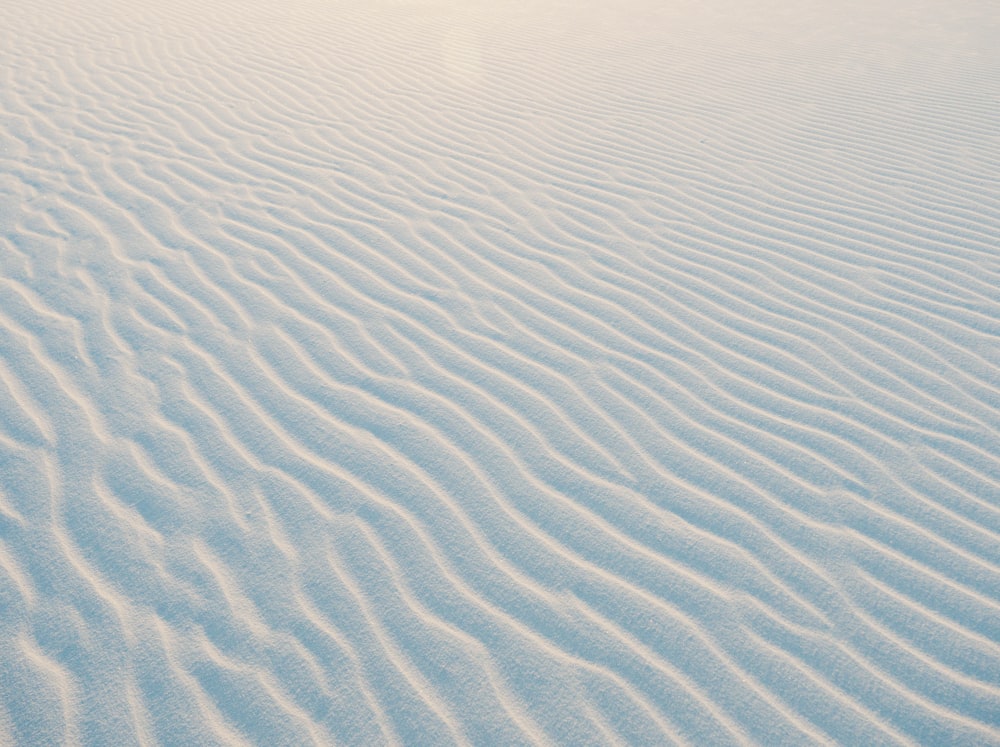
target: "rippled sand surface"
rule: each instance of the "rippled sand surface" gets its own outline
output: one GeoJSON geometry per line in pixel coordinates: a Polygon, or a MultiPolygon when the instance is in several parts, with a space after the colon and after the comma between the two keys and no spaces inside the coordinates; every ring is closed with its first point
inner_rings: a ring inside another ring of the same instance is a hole
{"type": "Polygon", "coordinates": [[[628,0],[621,2],[68,2],[0,2],[0,742],[5,745],[684,744],[996,745],[1000,743],[1000,18],[995,2],[628,0]]]}

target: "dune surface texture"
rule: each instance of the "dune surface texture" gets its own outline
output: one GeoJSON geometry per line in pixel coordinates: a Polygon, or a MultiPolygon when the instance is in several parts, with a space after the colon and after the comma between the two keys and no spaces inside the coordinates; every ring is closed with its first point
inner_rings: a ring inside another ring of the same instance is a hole
{"type": "Polygon", "coordinates": [[[0,745],[696,745],[1000,745],[1000,15],[993,0],[501,2],[199,2],[0,2],[0,745]]]}

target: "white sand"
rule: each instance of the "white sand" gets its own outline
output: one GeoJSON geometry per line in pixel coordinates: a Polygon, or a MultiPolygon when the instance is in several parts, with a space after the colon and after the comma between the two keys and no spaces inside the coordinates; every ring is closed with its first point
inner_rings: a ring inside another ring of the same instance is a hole
{"type": "Polygon", "coordinates": [[[0,12],[0,745],[386,744],[1000,744],[1000,13],[994,0],[503,2],[5,2],[0,12]]]}

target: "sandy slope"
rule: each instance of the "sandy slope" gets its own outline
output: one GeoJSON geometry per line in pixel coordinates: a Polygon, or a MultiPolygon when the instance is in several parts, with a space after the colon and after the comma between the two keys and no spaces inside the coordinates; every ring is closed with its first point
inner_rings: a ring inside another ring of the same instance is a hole
{"type": "Polygon", "coordinates": [[[1000,744],[1000,45],[1000,17],[991,1],[509,3],[357,2],[3,3],[0,41],[0,744],[402,744],[1000,744]]]}

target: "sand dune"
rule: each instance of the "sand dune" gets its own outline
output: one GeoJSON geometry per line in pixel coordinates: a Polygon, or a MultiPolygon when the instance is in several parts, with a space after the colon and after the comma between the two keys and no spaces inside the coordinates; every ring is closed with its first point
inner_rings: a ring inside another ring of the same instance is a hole
{"type": "Polygon", "coordinates": [[[991,2],[609,3],[289,2],[57,3],[5,4],[0,44],[0,743],[16,745],[233,744],[1000,744],[1000,47],[1000,16],[991,2]]]}

